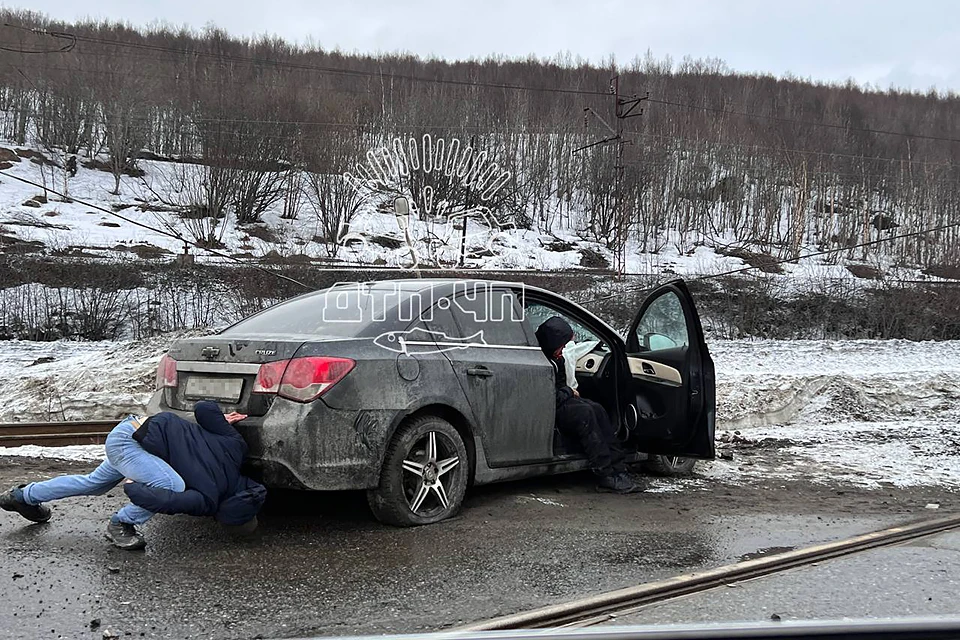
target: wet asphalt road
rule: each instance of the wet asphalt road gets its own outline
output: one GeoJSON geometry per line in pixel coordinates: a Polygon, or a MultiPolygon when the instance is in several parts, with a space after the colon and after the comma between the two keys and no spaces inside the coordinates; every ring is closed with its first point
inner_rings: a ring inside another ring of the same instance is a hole
{"type": "Polygon", "coordinates": [[[846,557],[716,589],[644,608],[633,614],[621,616],[607,623],[617,625],[770,621],[774,615],[785,621],[796,620],[893,617],[960,616],[960,602],[957,595],[960,584],[960,532],[949,532],[897,546],[877,549],[846,557]]]}
{"type": "MultiPolygon", "coordinates": [[[[759,488],[620,496],[596,493],[589,476],[575,475],[475,489],[459,518],[437,525],[412,529],[387,528],[373,521],[361,494],[275,494],[253,539],[228,539],[214,521],[183,516],[158,516],[145,528],[149,543],[146,552],[125,552],[111,547],[103,535],[106,518],[123,500],[119,491],[100,498],[77,498],[55,504],[53,521],[31,526],[14,514],[0,512],[0,584],[4,585],[0,621],[1,637],[100,638],[105,628],[123,637],[178,638],[187,637],[240,638],[383,633],[433,630],[726,563],[764,548],[800,546],[840,538],[931,515],[899,508],[865,516],[815,499],[796,500],[795,508],[775,494],[750,498],[759,488]]],[[[863,503],[881,503],[871,494],[863,503]]]]}

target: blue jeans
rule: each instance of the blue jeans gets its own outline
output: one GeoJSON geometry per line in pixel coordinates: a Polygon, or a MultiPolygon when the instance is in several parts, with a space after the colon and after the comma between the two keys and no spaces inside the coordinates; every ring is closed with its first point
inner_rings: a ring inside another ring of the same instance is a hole
{"type": "MultiPolygon", "coordinates": [[[[178,473],[163,460],[145,451],[133,437],[136,427],[131,416],[120,423],[108,434],[105,443],[107,459],[88,475],[69,475],[27,485],[23,490],[24,501],[32,505],[73,496],[84,496],[103,495],[127,478],[152,486],[183,493],[186,485],[178,473]]],[[[137,525],[145,523],[154,513],[133,504],[127,504],[112,517],[113,521],[137,525]]]]}

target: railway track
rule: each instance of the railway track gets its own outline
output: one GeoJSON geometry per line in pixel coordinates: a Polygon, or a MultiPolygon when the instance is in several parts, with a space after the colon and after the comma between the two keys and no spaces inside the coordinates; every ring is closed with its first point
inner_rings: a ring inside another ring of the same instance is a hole
{"type": "Polygon", "coordinates": [[[603,593],[586,598],[491,619],[454,629],[458,632],[502,631],[553,628],[578,628],[603,624],[652,604],[701,592],[742,581],[775,574],[811,564],[878,548],[891,546],[951,530],[960,527],[960,516],[894,527],[839,541],[772,555],[637,586],[603,593]]]}
{"type": "Polygon", "coordinates": [[[91,421],[36,423],[0,423],[0,447],[13,447],[27,445],[50,446],[86,445],[103,443],[108,433],[118,423],[117,419],[109,421],[91,421]]]}

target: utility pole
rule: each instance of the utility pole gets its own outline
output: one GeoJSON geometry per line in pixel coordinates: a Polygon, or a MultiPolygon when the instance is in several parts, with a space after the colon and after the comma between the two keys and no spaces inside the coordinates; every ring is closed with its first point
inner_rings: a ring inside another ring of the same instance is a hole
{"type": "MultiPolygon", "coordinates": [[[[461,236],[459,261],[458,266],[462,269],[465,265],[466,240],[467,236],[467,215],[462,216],[462,232],[461,236]]],[[[470,208],[471,182],[468,182],[466,188],[465,207],[468,212],[470,208]]],[[[476,156],[476,136],[471,136],[470,148],[474,150],[472,157],[476,156]]],[[[473,174],[472,169],[468,175],[473,174]]]]}
{"type": "Polygon", "coordinates": [[[623,186],[624,169],[623,158],[623,148],[625,144],[632,144],[633,140],[628,140],[623,137],[625,120],[642,115],[643,109],[636,110],[642,102],[649,98],[649,93],[641,97],[636,95],[624,97],[620,94],[619,74],[610,79],[609,90],[615,101],[616,130],[590,107],[584,107],[584,118],[585,126],[591,113],[612,135],[574,150],[573,154],[595,146],[613,143],[617,144],[615,171],[614,201],[615,225],[613,242],[614,246],[614,269],[619,275],[625,272],[625,247],[629,228],[629,221],[624,209],[623,186]]]}

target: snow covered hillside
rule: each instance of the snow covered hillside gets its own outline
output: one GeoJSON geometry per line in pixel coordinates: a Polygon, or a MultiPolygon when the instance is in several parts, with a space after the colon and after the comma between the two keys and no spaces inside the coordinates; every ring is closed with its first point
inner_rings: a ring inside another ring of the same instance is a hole
{"type": "MultiPolygon", "coordinates": [[[[307,198],[300,199],[295,219],[283,218],[283,202],[273,205],[256,225],[237,225],[233,216],[202,222],[187,218],[172,204],[182,199],[183,180],[197,165],[141,160],[142,177],[122,176],[119,195],[111,194],[115,180],[109,172],[85,167],[81,158],[76,176],[67,179],[67,193],[74,201],[65,202],[39,188],[0,175],[0,248],[7,252],[167,260],[184,251],[185,243],[176,237],[192,238],[190,226],[211,225],[224,253],[240,261],[270,260],[274,263],[413,267],[408,240],[415,246],[422,265],[438,263],[454,268],[459,260],[461,232],[452,221],[411,219],[409,229],[403,230],[387,204],[374,198],[364,203],[350,223],[340,228],[341,243],[324,242],[316,205],[307,198]],[[100,211],[78,201],[90,202],[111,212],[100,211]]],[[[468,222],[465,267],[470,268],[556,270],[613,265],[613,255],[604,245],[584,239],[577,231],[583,221],[567,219],[540,232],[496,224],[481,216],[468,222]]],[[[670,236],[658,253],[640,253],[638,241],[627,243],[625,272],[649,274],[711,274],[746,266],[743,259],[718,252],[732,241],[722,235],[706,239],[686,232],[682,243],[679,231],[670,236]],[[693,247],[680,252],[681,245],[693,247]]],[[[63,173],[59,168],[41,165],[38,152],[0,142],[8,173],[63,192],[63,173]]],[[[836,265],[816,257],[783,266],[785,279],[837,278],[856,280],[843,261],[836,265]]],[[[883,259],[870,268],[880,267],[889,275],[913,279],[926,277],[915,270],[898,268],[883,259]]],[[[198,260],[219,262],[224,259],[191,247],[198,260]]],[[[814,252],[816,247],[806,247],[802,253],[814,252]]]]}

